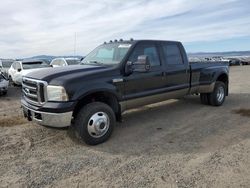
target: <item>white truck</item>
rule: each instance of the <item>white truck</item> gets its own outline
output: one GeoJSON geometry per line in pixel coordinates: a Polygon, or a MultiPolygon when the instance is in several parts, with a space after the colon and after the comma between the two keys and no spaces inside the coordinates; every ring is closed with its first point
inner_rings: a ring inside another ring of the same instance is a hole
{"type": "Polygon", "coordinates": [[[11,82],[15,85],[21,85],[22,83],[22,77],[31,72],[35,70],[37,70],[41,68],[49,67],[49,64],[43,60],[39,60],[29,59],[30,60],[19,61],[15,61],[11,66],[8,72],[9,78],[11,82]]]}

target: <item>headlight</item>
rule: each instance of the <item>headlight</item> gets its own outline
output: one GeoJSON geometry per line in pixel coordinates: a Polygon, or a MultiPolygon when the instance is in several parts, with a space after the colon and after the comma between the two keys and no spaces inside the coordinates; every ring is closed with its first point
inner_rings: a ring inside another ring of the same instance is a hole
{"type": "Polygon", "coordinates": [[[65,87],[60,86],[56,86],[48,85],[47,88],[47,95],[48,101],[68,101],[68,96],[65,89],[63,88],[65,87]]]}

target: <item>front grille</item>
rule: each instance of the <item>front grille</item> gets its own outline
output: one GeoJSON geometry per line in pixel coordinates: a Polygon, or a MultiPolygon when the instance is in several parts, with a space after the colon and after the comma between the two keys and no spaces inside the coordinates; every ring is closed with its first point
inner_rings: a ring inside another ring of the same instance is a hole
{"type": "Polygon", "coordinates": [[[23,95],[25,99],[28,102],[32,104],[38,105],[39,106],[46,102],[46,96],[45,92],[47,83],[43,81],[39,80],[32,79],[24,77],[23,80],[22,85],[22,89],[23,95]]]}

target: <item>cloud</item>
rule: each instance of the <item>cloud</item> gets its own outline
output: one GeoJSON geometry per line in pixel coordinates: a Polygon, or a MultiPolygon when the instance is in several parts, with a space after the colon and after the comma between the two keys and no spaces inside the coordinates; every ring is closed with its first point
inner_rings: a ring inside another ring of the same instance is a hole
{"type": "Polygon", "coordinates": [[[30,0],[9,0],[1,3],[0,12],[0,57],[25,57],[40,54],[69,55],[74,53],[74,38],[76,32],[77,38],[77,54],[83,55],[87,53],[97,45],[111,39],[120,38],[128,39],[132,37],[138,39],[148,38],[153,39],[179,40],[186,43],[208,41],[216,41],[245,36],[250,36],[250,3],[246,0],[212,0],[208,1],[196,0],[192,1],[184,0],[136,0],[132,1],[112,0],[38,0],[34,1],[30,0]]]}

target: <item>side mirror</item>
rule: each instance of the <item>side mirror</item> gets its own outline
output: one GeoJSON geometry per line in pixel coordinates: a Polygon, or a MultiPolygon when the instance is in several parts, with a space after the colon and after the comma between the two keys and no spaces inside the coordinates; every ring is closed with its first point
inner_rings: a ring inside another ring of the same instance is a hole
{"type": "Polygon", "coordinates": [[[139,55],[137,61],[133,63],[132,67],[134,72],[147,72],[149,71],[151,67],[149,57],[146,55],[141,55],[140,57],[139,55]]]}
{"type": "Polygon", "coordinates": [[[139,72],[144,73],[149,71],[151,67],[150,62],[148,56],[144,55],[141,55],[140,57],[139,55],[137,61],[133,63],[129,61],[127,63],[125,67],[125,73],[128,75],[133,73],[134,72],[139,72]]]}
{"type": "Polygon", "coordinates": [[[19,72],[21,72],[21,68],[20,68],[16,70],[19,72]]]}

